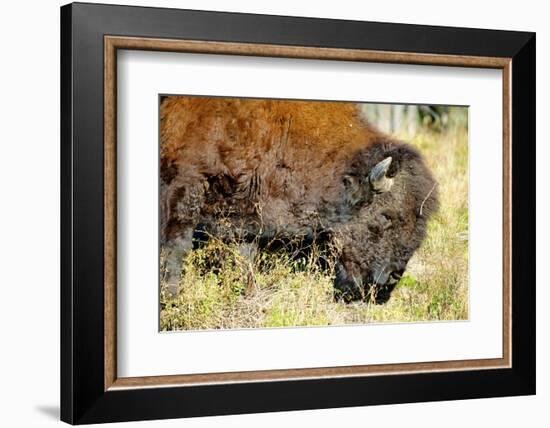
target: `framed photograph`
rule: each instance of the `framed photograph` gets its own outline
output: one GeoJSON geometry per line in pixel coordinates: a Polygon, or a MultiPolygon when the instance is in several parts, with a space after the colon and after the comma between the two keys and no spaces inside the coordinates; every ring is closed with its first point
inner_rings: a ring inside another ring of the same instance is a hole
{"type": "Polygon", "coordinates": [[[75,3],[61,7],[61,419],[76,424],[535,394],[535,37],[533,33],[75,3]]]}

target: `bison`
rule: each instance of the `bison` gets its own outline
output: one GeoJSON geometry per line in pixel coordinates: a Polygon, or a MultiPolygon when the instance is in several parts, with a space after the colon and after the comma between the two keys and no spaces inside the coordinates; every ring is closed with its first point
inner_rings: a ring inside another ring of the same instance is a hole
{"type": "Polygon", "coordinates": [[[160,108],[160,241],[165,253],[166,282],[173,285],[180,280],[182,257],[193,248],[193,238],[198,228],[223,239],[235,234],[244,242],[258,244],[263,237],[322,239],[337,242],[338,254],[334,275],[335,295],[347,301],[371,297],[378,303],[386,302],[403,273],[409,260],[424,238],[428,220],[438,205],[436,183],[418,150],[383,134],[370,125],[354,103],[174,96],[162,97],[160,108]]]}

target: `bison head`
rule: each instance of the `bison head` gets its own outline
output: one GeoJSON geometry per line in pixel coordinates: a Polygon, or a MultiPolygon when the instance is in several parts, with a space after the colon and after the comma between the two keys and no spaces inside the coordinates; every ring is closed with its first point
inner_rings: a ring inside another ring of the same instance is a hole
{"type": "Polygon", "coordinates": [[[382,141],[354,155],[343,178],[343,204],[347,206],[351,214],[336,231],[336,240],[339,241],[340,257],[336,269],[335,286],[337,296],[347,301],[365,299],[380,303],[385,303],[405,270],[409,260],[424,238],[428,219],[438,206],[436,183],[418,152],[409,146],[389,141],[382,141]]]}

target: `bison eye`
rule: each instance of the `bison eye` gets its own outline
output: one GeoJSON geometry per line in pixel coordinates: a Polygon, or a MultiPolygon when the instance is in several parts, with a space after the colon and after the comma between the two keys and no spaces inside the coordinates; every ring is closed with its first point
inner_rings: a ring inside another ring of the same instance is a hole
{"type": "Polygon", "coordinates": [[[371,235],[371,240],[375,241],[376,242],[381,235],[381,228],[375,225],[370,225],[369,224],[368,229],[372,236],[371,235]]]}

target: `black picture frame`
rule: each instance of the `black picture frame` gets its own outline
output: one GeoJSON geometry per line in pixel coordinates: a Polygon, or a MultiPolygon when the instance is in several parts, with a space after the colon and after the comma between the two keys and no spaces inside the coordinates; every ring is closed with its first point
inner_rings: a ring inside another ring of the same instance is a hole
{"type": "Polygon", "coordinates": [[[247,413],[523,395],[535,393],[535,54],[535,33],[259,15],[75,3],[61,7],[61,420],[76,424],[247,413]],[[512,367],[503,369],[439,372],[207,385],[109,390],[104,389],[104,173],[104,63],[104,35],[355,49],[433,54],[500,57],[512,59],[511,107],[512,111],[511,141],[512,169],[512,367]]]}

